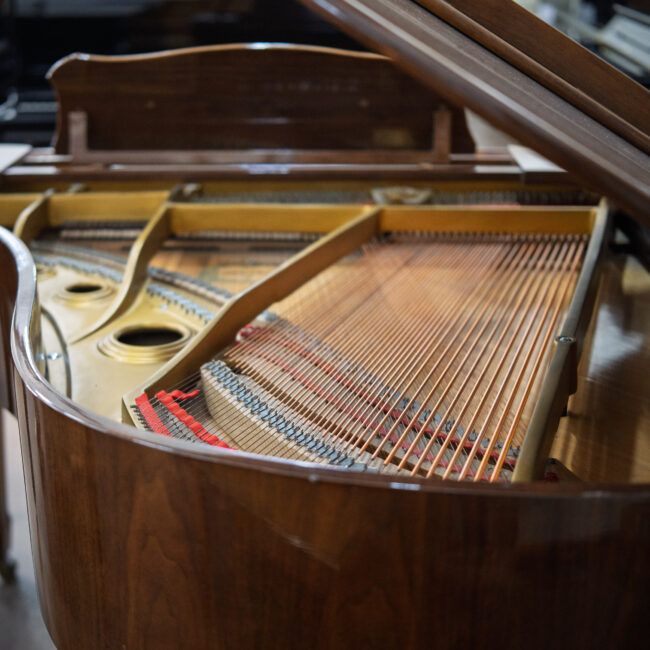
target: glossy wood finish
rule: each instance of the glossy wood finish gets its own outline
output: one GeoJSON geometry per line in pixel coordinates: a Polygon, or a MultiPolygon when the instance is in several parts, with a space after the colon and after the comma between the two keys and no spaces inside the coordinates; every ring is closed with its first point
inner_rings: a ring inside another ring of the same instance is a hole
{"type": "Polygon", "coordinates": [[[578,391],[569,401],[568,416],[562,419],[551,455],[559,459],[580,478],[589,481],[650,483],[650,386],[646,379],[650,361],[650,275],[635,259],[622,254],[615,254],[604,266],[598,308],[585,344],[584,354],[579,367],[578,391]]]}
{"type": "Polygon", "coordinates": [[[10,535],[10,521],[7,506],[4,450],[3,431],[4,424],[0,423],[0,578],[5,581],[9,582],[14,578],[12,562],[9,557],[10,535]]]}
{"type": "Polygon", "coordinates": [[[59,101],[56,153],[72,153],[74,160],[117,162],[198,163],[274,162],[368,163],[382,158],[387,162],[446,162],[445,150],[463,153],[475,150],[461,110],[439,112],[443,105],[437,96],[394,67],[386,58],[372,54],[305,46],[256,44],[216,46],[125,57],[107,57],[76,54],[61,61],[48,73],[59,101]],[[74,147],[81,137],[88,149],[84,158],[80,143],[74,147]],[[93,149],[104,152],[92,157],[93,149]]]}
{"type": "Polygon", "coordinates": [[[409,0],[301,0],[328,17],[345,31],[394,59],[405,69],[453,104],[466,106],[496,126],[573,174],[587,185],[603,193],[644,223],[650,224],[650,157],[633,143],[619,136],[572,104],[561,94],[554,92],[422,7],[409,0]]]}
{"type": "Polygon", "coordinates": [[[609,486],[601,484],[457,485],[407,479],[396,484],[388,477],[294,464],[194,446],[128,428],[89,413],[56,393],[40,376],[33,361],[31,307],[35,289],[33,271],[20,243],[4,238],[17,257],[22,277],[13,337],[18,405],[35,560],[44,615],[58,650],[132,648],[351,648],[458,648],[542,648],[645,647],[648,625],[645,610],[649,594],[650,486],[609,486]]]}
{"type": "Polygon", "coordinates": [[[33,424],[23,438],[31,484],[42,486],[31,496],[42,604],[48,626],[58,648],[256,648],[423,648],[435,639],[436,648],[553,647],[562,648],[645,647],[649,565],[647,525],[650,495],[620,492],[594,499],[584,487],[572,495],[558,489],[418,491],[340,482],[313,472],[288,476],[253,461],[249,467],[186,458],[108,435],[88,435],[89,431],[26,395],[21,417],[33,424]]]}
{"type": "MultiPolygon", "coordinates": [[[[178,183],[222,180],[237,182],[257,182],[261,177],[277,181],[316,182],[324,180],[361,181],[373,178],[380,182],[448,181],[453,182],[514,182],[527,180],[524,171],[510,160],[504,160],[502,156],[495,160],[478,156],[454,160],[448,164],[436,164],[423,162],[397,163],[381,160],[364,164],[326,163],[263,163],[157,164],[153,163],[104,165],[95,163],[87,164],[72,164],[68,156],[49,163],[33,161],[9,168],[0,179],[0,185],[11,191],[57,186],[65,186],[75,182],[85,182],[98,188],[119,186],[134,189],[154,183],[158,187],[170,187],[178,183]]],[[[536,182],[578,186],[572,176],[562,171],[544,174],[544,178],[535,178],[536,182]]]]}

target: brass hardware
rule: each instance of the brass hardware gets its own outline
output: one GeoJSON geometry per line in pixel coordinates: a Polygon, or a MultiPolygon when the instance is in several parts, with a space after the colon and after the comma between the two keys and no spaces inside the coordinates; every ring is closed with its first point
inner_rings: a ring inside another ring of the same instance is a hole
{"type": "Polygon", "coordinates": [[[149,221],[132,246],[130,251],[121,285],[112,304],[99,320],[94,323],[90,329],[82,330],[76,336],[74,340],[80,340],[107,325],[127,310],[139,296],[148,276],[147,271],[149,262],[165,241],[171,234],[168,215],[169,210],[167,204],[164,204],[149,221]]]}

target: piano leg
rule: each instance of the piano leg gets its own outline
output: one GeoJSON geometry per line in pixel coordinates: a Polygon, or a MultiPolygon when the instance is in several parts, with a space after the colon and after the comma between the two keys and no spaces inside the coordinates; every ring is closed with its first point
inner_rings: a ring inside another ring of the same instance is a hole
{"type": "Polygon", "coordinates": [[[4,430],[2,414],[2,410],[0,408],[0,576],[5,583],[13,583],[15,579],[15,567],[14,563],[10,561],[8,556],[10,524],[7,507],[5,486],[4,457],[4,430]]]}

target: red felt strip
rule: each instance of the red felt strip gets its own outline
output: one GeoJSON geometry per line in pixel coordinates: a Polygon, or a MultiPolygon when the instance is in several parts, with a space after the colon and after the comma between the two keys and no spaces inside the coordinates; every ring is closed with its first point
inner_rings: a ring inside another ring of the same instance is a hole
{"type": "Polygon", "coordinates": [[[135,398],[135,403],[151,430],[159,434],[167,436],[171,436],[171,434],[162,422],[152,406],[146,393],[143,394],[135,398]]]}
{"type": "MultiPolygon", "coordinates": [[[[174,401],[173,396],[175,392],[170,394],[163,391],[159,391],[156,396],[167,410],[193,432],[199,439],[208,444],[222,448],[231,449],[231,447],[217,436],[209,432],[194,418],[186,411],[174,401]]],[[[180,394],[185,396],[177,396],[178,399],[186,399],[190,396],[194,396],[198,395],[198,391],[193,391],[197,395],[187,394],[180,394]]]]}

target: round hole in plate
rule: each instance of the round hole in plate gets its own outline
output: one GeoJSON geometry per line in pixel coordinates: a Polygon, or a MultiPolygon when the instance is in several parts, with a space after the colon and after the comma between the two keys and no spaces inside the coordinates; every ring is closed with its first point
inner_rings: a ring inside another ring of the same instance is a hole
{"type": "Polygon", "coordinates": [[[105,286],[95,283],[89,283],[77,283],[70,285],[66,286],[66,291],[70,293],[77,294],[86,294],[98,292],[102,290],[105,286]]]}
{"type": "Polygon", "coordinates": [[[91,306],[110,297],[114,292],[114,288],[107,283],[92,279],[82,279],[67,284],[59,290],[55,297],[71,306],[78,307],[84,307],[91,306]]]}
{"type": "Polygon", "coordinates": [[[183,339],[183,332],[176,329],[161,326],[151,327],[137,327],[125,330],[116,335],[117,341],[125,345],[140,347],[151,347],[171,344],[183,339]]]}
{"type": "Polygon", "coordinates": [[[98,349],[105,355],[126,363],[158,363],[166,361],[183,348],[193,333],[189,328],[180,323],[169,324],[165,323],[152,322],[132,324],[112,332],[97,343],[98,349]]]}

